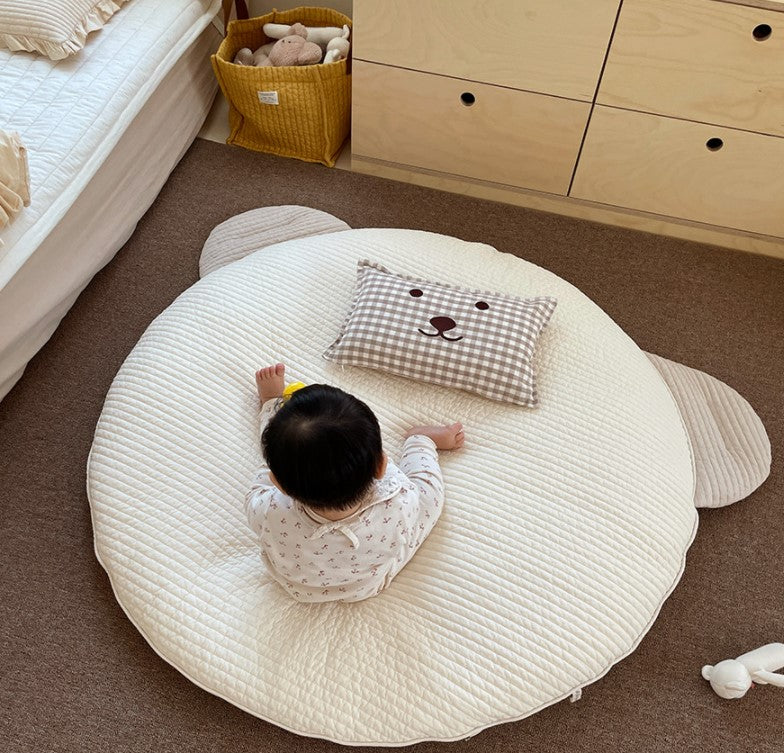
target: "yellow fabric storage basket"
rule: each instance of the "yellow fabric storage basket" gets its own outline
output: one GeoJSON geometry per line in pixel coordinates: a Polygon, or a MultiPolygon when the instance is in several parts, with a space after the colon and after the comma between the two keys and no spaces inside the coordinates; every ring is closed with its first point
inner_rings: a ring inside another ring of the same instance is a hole
{"type": "Polygon", "coordinates": [[[212,59],[213,68],[220,86],[229,104],[230,134],[226,142],[250,149],[333,166],[350,129],[351,80],[347,60],[326,64],[278,67],[258,67],[237,65],[232,62],[237,52],[244,47],[254,50],[272,40],[263,33],[265,23],[293,24],[298,21],[309,27],[351,25],[351,20],[339,12],[325,8],[301,7],[287,11],[270,13],[263,16],[229,22],[226,36],[212,59]]]}

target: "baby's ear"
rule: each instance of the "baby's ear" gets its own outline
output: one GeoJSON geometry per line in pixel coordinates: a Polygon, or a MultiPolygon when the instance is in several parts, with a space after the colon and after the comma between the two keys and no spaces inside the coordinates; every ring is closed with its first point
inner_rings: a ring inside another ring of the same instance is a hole
{"type": "Polygon", "coordinates": [[[379,461],[375,476],[376,479],[382,479],[386,472],[388,462],[388,458],[386,454],[382,452],[382,455],[379,461]]]}
{"type": "Polygon", "coordinates": [[[714,666],[710,665],[703,666],[701,671],[702,677],[706,680],[710,681],[712,674],[714,666]]]}

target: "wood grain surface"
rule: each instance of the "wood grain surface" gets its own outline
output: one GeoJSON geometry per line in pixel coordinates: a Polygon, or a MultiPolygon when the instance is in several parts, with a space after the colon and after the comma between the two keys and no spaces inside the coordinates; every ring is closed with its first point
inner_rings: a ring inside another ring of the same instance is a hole
{"type": "Polygon", "coordinates": [[[590,108],[586,103],[481,84],[359,61],[355,61],[353,71],[353,109],[352,152],[358,155],[505,184],[566,195],[590,108]],[[465,105],[460,96],[474,96],[474,104],[465,105]]]}
{"type": "Polygon", "coordinates": [[[597,106],[592,115],[571,195],[578,198],[722,226],[777,236],[784,235],[784,139],[647,114],[597,106]],[[707,145],[713,139],[721,141],[720,148],[709,149],[707,145]]]}
{"type": "Polygon", "coordinates": [[[461,0],[460,4],[439,0],[397,0],[391,3],[372,0],[354,0],[354,58],[527,90],[558,95],[586,101],[593,99],[620,0],[548,0],[541,2],[514,0],[461,0]]]}
{"type": "Polygon", "coordinates": [[[625,0],[621,12],[597,98],[598,103],[784,136],[784,13],[710,0],[625,0]],[[770,25],[770,36],[760,41],[754,38],[753,30],[762,25],[770,25]]]}

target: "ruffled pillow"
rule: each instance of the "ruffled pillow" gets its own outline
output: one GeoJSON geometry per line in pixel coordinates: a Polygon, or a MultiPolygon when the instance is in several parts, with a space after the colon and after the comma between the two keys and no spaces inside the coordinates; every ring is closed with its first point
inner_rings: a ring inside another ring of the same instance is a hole
{"type": "Polygon", "coordinates": [[[83,48],[88,34],[103,27],[104,23],[128,0],[3,0],[0,4],[0,46],[15,51],[22,50],[41,53],[53,60],[60,60],[76,53],[83,48]]]}

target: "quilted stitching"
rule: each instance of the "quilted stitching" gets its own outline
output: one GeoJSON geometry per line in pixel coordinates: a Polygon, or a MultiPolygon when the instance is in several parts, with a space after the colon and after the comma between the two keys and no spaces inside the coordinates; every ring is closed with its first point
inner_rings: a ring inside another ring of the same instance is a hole
{"type": "Polygon", "coordinates": [[[411,230],[353,230],[273,245],[210,274],[178,298],[149,328],[116,376],[97,427],[87,475],[97,554],[110,576],[119,602],[157,652],[199,685],[246,710],[292,731],[352,744],[403,744],[428,739],[455,740],[497,723],[530,715],[598,678],[637,646],[680,576],[697,521],[692,501],[693,477],[687,439],[669,391],[642,351],[590,299],[551,273],[483,245],[411,230]],[[463,420],[469,442],[463,452],[442,454],[447,499],[440,521],[409,564],[384,593],[360,604],[302,604],[293,601],[265,572],[242,510],[242,499],[259,461],[254,368],[280,359],[288,363],[291,379],[331,382],[363,398],[379,416],[386,450],[395,458],[412,423],[463,420]],[[340,367],[321,358],[351,302],[356,262],[367,256],[409,275],[522,296],[551,294],[559,299],[558,315],[542,333],[537,353],[542,404],[536,412],[375,371],[340,367]]]}
{"type": "Polygon", "coordinates": [[[769,475],[771,463],[771,446],[764,425],[749,403],[730,386],[703,372],[649,353],[649,357],[669,387],[686,425],[695,458],[696,483],[694,501],[695,507],[720,507],[742,500],[754,491],[769,475]]]}
{"type": "Polygon", "coordinates": [[[199,262],[199,275],[202,277],[261,248],[296,238],[351,229],[346,223],[323,211],[295,205],[284,205],[253,209],[225,220],[213,229],[204,245],[199,262]]]}
{"type": "Polygon", "coordinates": [[[0,6],[0,46],[13,50],[24,50],[43,53],[54,60],[62,59],[81,50],[88,34],[101,28],[126,0],[57,0],[5,0],[0,6]]]}
{"type": "Polygon", "coordinates": [[[133,0],[114,15],[100,32],[92,36],[78,56],[55,63],[41,56],[0,49],[0,127],[18,132],[28,152],[32,203],[1,234],[6,247],[0,252],[0,289],[4,286],[58,222],[106,158],[151,94],[185,50],[211,21],[220,4],[217,0],[133,0]]]}

